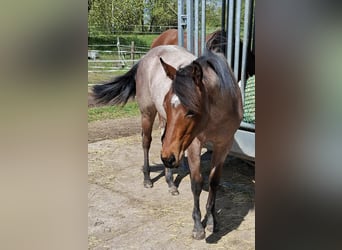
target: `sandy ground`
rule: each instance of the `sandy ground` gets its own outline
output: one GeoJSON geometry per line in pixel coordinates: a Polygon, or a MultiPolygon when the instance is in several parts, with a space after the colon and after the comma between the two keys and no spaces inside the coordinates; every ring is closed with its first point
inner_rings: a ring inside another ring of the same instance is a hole
{"type": "MultiPolygon", "coordinates": [[[[211,249],[255,249],[254,170],[249,165],[237,158],[228,157],[226,163],[217,196],[216,209],[218,213],[219,229],[217,233],[206,233],[206,239],[200,241],[192,239],[191,234],[193,227],[192,213],[193,201],[190,185],[190,178],[186,167],[180,168],[174,177],[178,174],[181,180],[179,187],[180,194],[176,196],[169,195],[160,158],[160,133],[156,126],[153,132],[153,140],[150,153],[150,161],[152,169],[151,176],[154,182],[154,187],[150,189],[143,188],[143,175],[141,170],[143,163],[143,154],[141,146],[140,125],[140,118],[117,119],[90,123],[88,127],[88,172],[89,182],[88,205],[88,227],[89,249],[211,249]]],[[[205,178],[208,177],[210,153],[204,153],[202,163],[202,172],[205,178]]],[[[205,212],[205,205],[208,194],[206,184],[201,195],[201,209],[203,218],[205,212]]]]}

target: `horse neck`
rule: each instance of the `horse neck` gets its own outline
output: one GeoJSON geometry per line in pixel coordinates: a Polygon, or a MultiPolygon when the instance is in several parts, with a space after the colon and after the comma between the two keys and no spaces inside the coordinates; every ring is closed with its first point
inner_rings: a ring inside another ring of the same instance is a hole
{"type": "Polygon", "coordinates": [[[210,99],[209,94],[205,86],[203,86],[200,97],[201,99],[201,118],[198,124],[198,130],[199,132],[203,130],[204,130],[208,123],[210,118],[210,99]]]}
{"type": "Polygon", "coordinates": [[[212,84],[206,85],[206,90],[207,106],[206,111],[208,118],[208,123],[220,123],[221,121],[221,117],[226,117],[227,115],[228,114],[232,112],[232,97],[229,90],[220,88],[220,86],[216,84],[212,84]]]}

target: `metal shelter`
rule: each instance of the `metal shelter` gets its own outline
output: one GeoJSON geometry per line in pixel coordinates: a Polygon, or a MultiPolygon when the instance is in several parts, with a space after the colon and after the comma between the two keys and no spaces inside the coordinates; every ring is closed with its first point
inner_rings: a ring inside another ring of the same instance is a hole
{"type": "MultiPolygon", "coordinates": [[[[244,101],[246,79],[247,53],[248,50],[255,52],[255,24],[254,20],[255,4],[255,0],[244,0],[244,17],[241,16],[241,12],[242,0],[221,0],[222,8],[221,29],[226,31],[226,39],[227,43],[226,56],[228,63],[231,67],[237,79],[239,70],[241,70],[241,79],[239,85],[242,93],[243,103],[244,101]],[[239,43],[242,35],[242,49],[239,43]],[[242,50],[242,57],[240,57],[240,50],[242,50]],[[243,23],[243,27],[240,27],[241,23],[243,23]],[[241,64],[241,69],[239,68],[241,64]]],[[[198,57],[199,55],[199,45],[201,43],[202,53],[205,47],[206,27],[206,17],[205,13],[206,7],[206,0],[178,0],[178,45],[184,46],[184,30],[187,34],[187,41],[186,48],[198,57]]],[[[255,124],[242,122],[239,129],[235,135],[235,140],[231,150],[231,154],[251,161],[255,161],[255,124]]]]}

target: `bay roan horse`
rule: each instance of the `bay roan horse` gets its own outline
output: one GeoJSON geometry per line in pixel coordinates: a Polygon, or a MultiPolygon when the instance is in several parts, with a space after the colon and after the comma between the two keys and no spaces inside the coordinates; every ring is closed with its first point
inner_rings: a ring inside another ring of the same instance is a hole
{"type": "MultiPolygon", "coordinates": [[[[149,174],[148,153],[151,141],[151,135],[152,125],[157,112],[167,121],[162,140],[161,158],[167,170],[178,166],[187,149],[190,170],[191,186],[194,199],[193,217],[194,221],[193,238],[202,240],[205,236],[205,226],[210,231],[217,230],[217,225],[215,211],[215,198],[224,162],[233,142],[234,135],[240,124],[243,114],[240,90],[224,57],[218,54],[208,51],[198,59],[181,47],[175,46],[159,46],[149,51],[129,72],[107,84],[95,86],[93,90],[96,99],[104,103],[124,103],[131,97],[136,96],[142,116],[142,122],[144,158],[144,187],[151,187],[152,183],[149,174]],[[209,193],[206,208],[206,214],[202,223],[199,203],[199,199],[203,184],[200,168],[200,159],[202,146],[207,142],[212,144],[213,148],[209,178],[209,193]]],[[[166,173],[166,178],[170,188],[174,187],[172,179],[166,173]]]]}
{"type": "MultiPolygon", "coordinates": [[[[144,164],[143,168],[144,178],[144,186],[147,188],[154,186],[150,177],[149,152],[152,139],[151,134],[156,115],[158,113],[162,128],[165,126],[166,118],[166,113],[163,105],[164,97],[171,86],[171,79],[167,77],[160,61],[161,57],[175,67],[184,66],[189,64],[197,58],[182,47],[171,45],[166,46],[160,46],[151,50],[130,69],[127,73],[112,80],[107,83],[100,85],[93,86],[93,97],[98,103],[109,104],[125,104],[129,98],[136,98],[141,114],[142,138],[142,145],[144,153],[144,164]]],[[[166,167],[165,172],[165,177],[168,184],[170,193],[173,195],[178,195],[178,190],[173,181],[172,171],[166,167]]]]}

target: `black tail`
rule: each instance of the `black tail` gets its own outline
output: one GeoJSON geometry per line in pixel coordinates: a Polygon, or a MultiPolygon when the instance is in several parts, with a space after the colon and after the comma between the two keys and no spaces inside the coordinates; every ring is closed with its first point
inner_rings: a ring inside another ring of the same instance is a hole
{"type": "Polygon", "coordinates": [[[96,85],[92,88],[94,98],[97,103],[106,104],[121,104],[125,105],[130,97],[134,98],[136,93],[136,85],[135,78],[138,67],[138,63],[136,63],[127,73],[121,76],[115,78],[108,82],[104,84],[96,85]]]}

